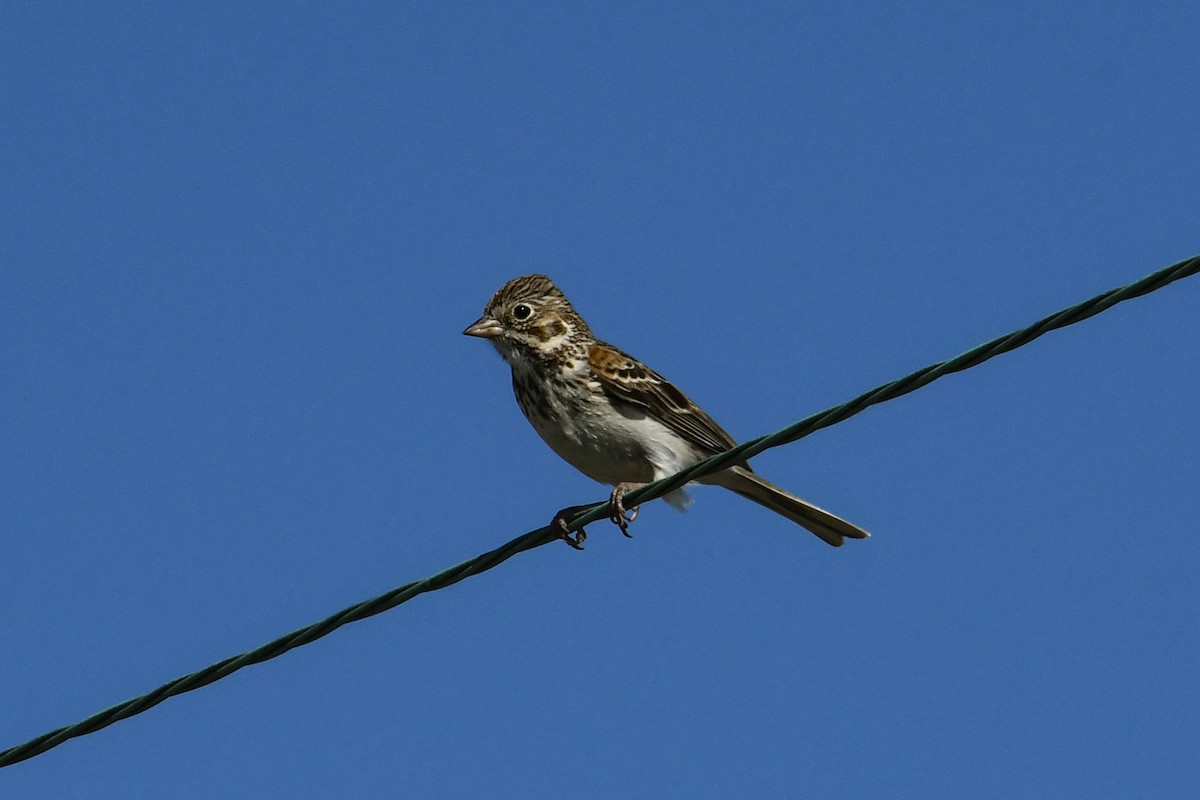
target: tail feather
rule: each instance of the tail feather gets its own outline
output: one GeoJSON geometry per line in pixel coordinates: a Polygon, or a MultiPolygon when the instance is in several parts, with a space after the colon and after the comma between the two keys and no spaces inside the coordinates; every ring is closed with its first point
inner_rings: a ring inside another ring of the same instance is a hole
{"type": "Polygon", "coordinates": [[[864,539],[870,536],[867,532],[833,514],[811,504],[789,493],[741,466],[736,466],[703,480],[731,490],[785,517],[807,529],[832,546],[841,546],[846,538],[864,539]]]}

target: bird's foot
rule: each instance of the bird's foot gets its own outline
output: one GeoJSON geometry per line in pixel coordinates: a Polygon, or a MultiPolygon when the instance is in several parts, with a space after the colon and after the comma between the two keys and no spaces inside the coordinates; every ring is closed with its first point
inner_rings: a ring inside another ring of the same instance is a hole
{"type": "MultiPolygon", "coordinates": [[[[615,486],[610,495],[609,504],[609,519],[619,527],[624,536],[632,538],[627,526],[637,518],[639,507],[628,509],[623,505],[623,497],[627,492],[640,487],[645,484],[637,483],[620,483],[615,486]]],[[[581,528],[573,533],[569,530],[568,522],[581,511],[592,508],[593,504],[585,504],[564,508],[557,512],[549,526],[556,531],[561,539],[576,550],[582,550],[586,535],[585,529],[581,528]]]]}
{"type": "Polygon", "coordinates": [[[590,508],[591,504],[564,508],[557,512],[551,523],[551,528],[555,529],[561,539],[576,550],[584,550],[583,543],[587,537],[584,527],[573,533],[568,528],[568,520],[581,511],[590,508]]]}
{"type": "Polygon", "coordinates": [[[619,527],[623,535],[628,538],[632,538],[627,526],[637,518],[639,507],[635,506],[631,509],[626,509],[623,503],[623,497],[628,492],[644,485],[640,483],[621,482],[614,487],[610,496],[610,520],[619,527]]]}

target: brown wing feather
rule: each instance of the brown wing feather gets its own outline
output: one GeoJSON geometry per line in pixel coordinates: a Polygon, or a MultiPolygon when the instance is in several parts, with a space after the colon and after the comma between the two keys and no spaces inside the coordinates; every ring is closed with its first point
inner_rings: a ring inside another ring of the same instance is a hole
{"type": "Polygon", "coordinates": [[[597,343],[589,349],[588,364],[592,374],[610,395],[642,407],[654,418],[670,427],[693,443],[714,453],[733,447],[737,443],[712,418],[671,383],[636,359],[611,345],[597,343]]]}

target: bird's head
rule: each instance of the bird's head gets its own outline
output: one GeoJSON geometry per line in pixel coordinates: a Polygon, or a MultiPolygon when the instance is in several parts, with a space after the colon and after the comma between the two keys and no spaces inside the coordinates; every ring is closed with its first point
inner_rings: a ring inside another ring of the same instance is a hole
{"type": "Polygon", "coordinates": [[[499,289],[487,304],[482,317],[464,330],[464,334],[490,340],[510,364],[516,359],[529,360],[543,360],[555,357],[566,348],[574,348],[582,338],[590,338],[591,333],[587,325],[574,309],[563,293],[545,275],[533,274],[512,279],[499,289]]]}

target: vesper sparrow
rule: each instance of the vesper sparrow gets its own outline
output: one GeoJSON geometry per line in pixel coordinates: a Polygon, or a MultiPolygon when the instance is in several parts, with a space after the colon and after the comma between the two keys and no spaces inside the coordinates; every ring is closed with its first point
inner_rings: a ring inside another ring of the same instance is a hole
{"type": "MultiPolygon", "coordinates": [[[[610,517],[626,535],[630,520],[621,501],[624,493],[649,481],[660,479],[735,445],[735,441],[706,413],[671,383],[628,354],[596,338],[563,294],[545,275],[527,275],[510,280],[489,301],[482,316],[463,333],[490,340],[511,367],[514,392],[519,406],[536,431],[557,454],[587,476],[614,487],[610,499],[610,517]]],[[[846,538],[867,538],[864,530],[773,485],[753,472],[744,462],[698,481],[727,488],[801,525],[831,545],[840,546],[846,538]]],[[[566,520],[583,505],[560,510],[554,521],[568,543],[578,548],[586,536],[581,529],[573,539],[566,531],[566,520]]],[[[691,502],[682,488],[663,498],[681,511],[691,502]]]]}

